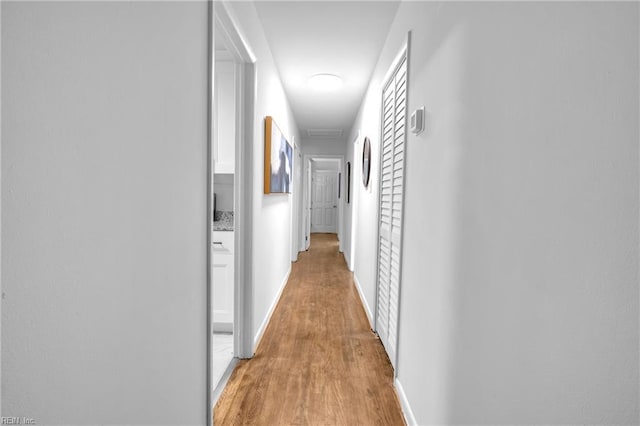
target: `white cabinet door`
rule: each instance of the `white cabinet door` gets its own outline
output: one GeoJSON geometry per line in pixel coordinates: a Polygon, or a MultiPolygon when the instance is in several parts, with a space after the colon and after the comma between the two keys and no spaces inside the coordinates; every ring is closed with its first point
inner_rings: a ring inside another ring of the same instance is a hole
{"type": "Polygon", "coordinates": [[[234,266],[233,243],[233,232],[222,231],[220,232],[214,232],[213,243],[213,263],[212,267],[213,281],[213,329],[217,332],[233,332],[234,310],[234,266]]]}
{"type": "Polygon", "coordinates": [[[236,121],[236,107],[235,90],[236,86],[235,69],[235,63],[228,61],[216,61],[214,71],[215,85],[215,120],[214,124],[215,128],[213,145],[214,155],[214,167],[215,173],[234,173],[235,163],[236,121]]]}

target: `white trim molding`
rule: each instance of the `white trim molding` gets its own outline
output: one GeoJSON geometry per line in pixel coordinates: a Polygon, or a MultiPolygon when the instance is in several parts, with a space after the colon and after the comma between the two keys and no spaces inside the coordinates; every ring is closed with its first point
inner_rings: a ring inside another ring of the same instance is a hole
{"type": "Polygon", "coordinates": [[[250,166],[253,158],[253,135],[257,76],[256,71],[256,58],[246,38],[242,33],[228,1],[215,1],[210,3],[213,10],[211,37],[215,34],[214,28],[218,29],[224,45],[227,49],[228,59],[234,62],[236,66],[235,77],[237,82],[236,89],[236,133],[234,187],[234,204],[235,218],[234,241],[235,252],[234,257],[234,355],[239,358],[251,358],[252,352],[253,284],[251,280],[252,257],[251,246],[253,232],[252,223],[252,183],[253,171],[250,166]]]}
{"type": "Polygon", "coordinates": [[[213,196],[215,190],[213,178],[214,172],[213,147],[213,133],[214,127],[213,116],[215,100],[214,68],[215,44],[215,14],[213,1],[209,1],[207,5],[207,37],[208,41],[207,52],[207,177],[206,229],[207,231],[206,244],[206,335],[206,397],[205,426],[213,425],[214,404],[213,383],[213,293],[212,288],[213,284],[212,269],[213,258],[212,245],[214,205],[213,196]]]}
{"type": "Polygon", "coordinates": [[[408,426],[417,426],[418,424],[416,420],[410,405],[400,381],[397,376],[394,383],[396,390],[401,406],[403,414],[405,421],[408,426]]]}
{"type": "Polygon", "coordinates": [[[352,265],[350,265],[350,261],[349,256],[348,256],[346,251],[343,251],[342,254],[348,269],[350,272],[354,272],[352,265]]]}
{"type": "Polygon", "coordinates": [[[238,358],[233,358],[231,362],[230,362],[215,388],[213,391],[213,395],[212,400],[213,401],[212,410],[213,412],[213,409],[217,403],[233,372],[238,362],[238,358]]]}
{"type": "Polygon", "coordinates": [[[355,273],[353,275],[353,281],[357,290],[363,306],[364,306],[365,312],[368,318],[370,328],[373,330],[373,317],[372,312],[368,304],[359,281],[355,273]]]}

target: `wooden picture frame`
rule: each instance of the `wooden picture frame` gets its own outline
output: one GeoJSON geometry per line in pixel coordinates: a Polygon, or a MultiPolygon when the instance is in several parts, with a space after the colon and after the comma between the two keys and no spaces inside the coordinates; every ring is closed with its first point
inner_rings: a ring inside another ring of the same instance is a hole
{"type": "Polygon", "coordinates": [[[363,146],[362,165],[362,174],[363,184],[366,189],[369,184],[370,179],[371,163],[371,144],[369,138],[365,137],[363,146]]]}
{"type": "Polygon", "coordinates": [[[351,163],[347,161],[346,166],[346,203],[350,205],[351,197],[351,163]]]}
{"type": "Polygon", "coordinates": [[[271,116],[265,116],[265,139],[264,162],[264,194],[287,193],[292,193],[293,165],[293,148],[281,131],[271,116]]]}

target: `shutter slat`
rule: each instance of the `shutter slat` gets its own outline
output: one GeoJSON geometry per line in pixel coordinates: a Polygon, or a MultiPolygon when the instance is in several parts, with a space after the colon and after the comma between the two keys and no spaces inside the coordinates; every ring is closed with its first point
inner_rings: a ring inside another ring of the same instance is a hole
{"type": "Polygon", "coordinates": [[[400,271],[401,266],[400,251],[402,222],[404,169],[407,109],[407,63],[405,57],[392,78],[385,87],[383,94],[380,171],[381,180],[380,189],[378,261],[376,330],[395,367],[395,360],[400,293],[400,271]]]}

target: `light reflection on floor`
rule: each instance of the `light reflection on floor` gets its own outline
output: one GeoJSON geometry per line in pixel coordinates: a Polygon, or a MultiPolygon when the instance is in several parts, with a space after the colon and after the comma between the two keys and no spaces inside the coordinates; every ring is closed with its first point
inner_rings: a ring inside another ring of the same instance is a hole
{"type": "Polygon", "coordinates": [[[213,360],[212,376],[213,378],[212,383],[214,388],[215,388],[233,357],[233,334],[221,333],[213,333],[213,348],[212,352],[213,360]]]}

